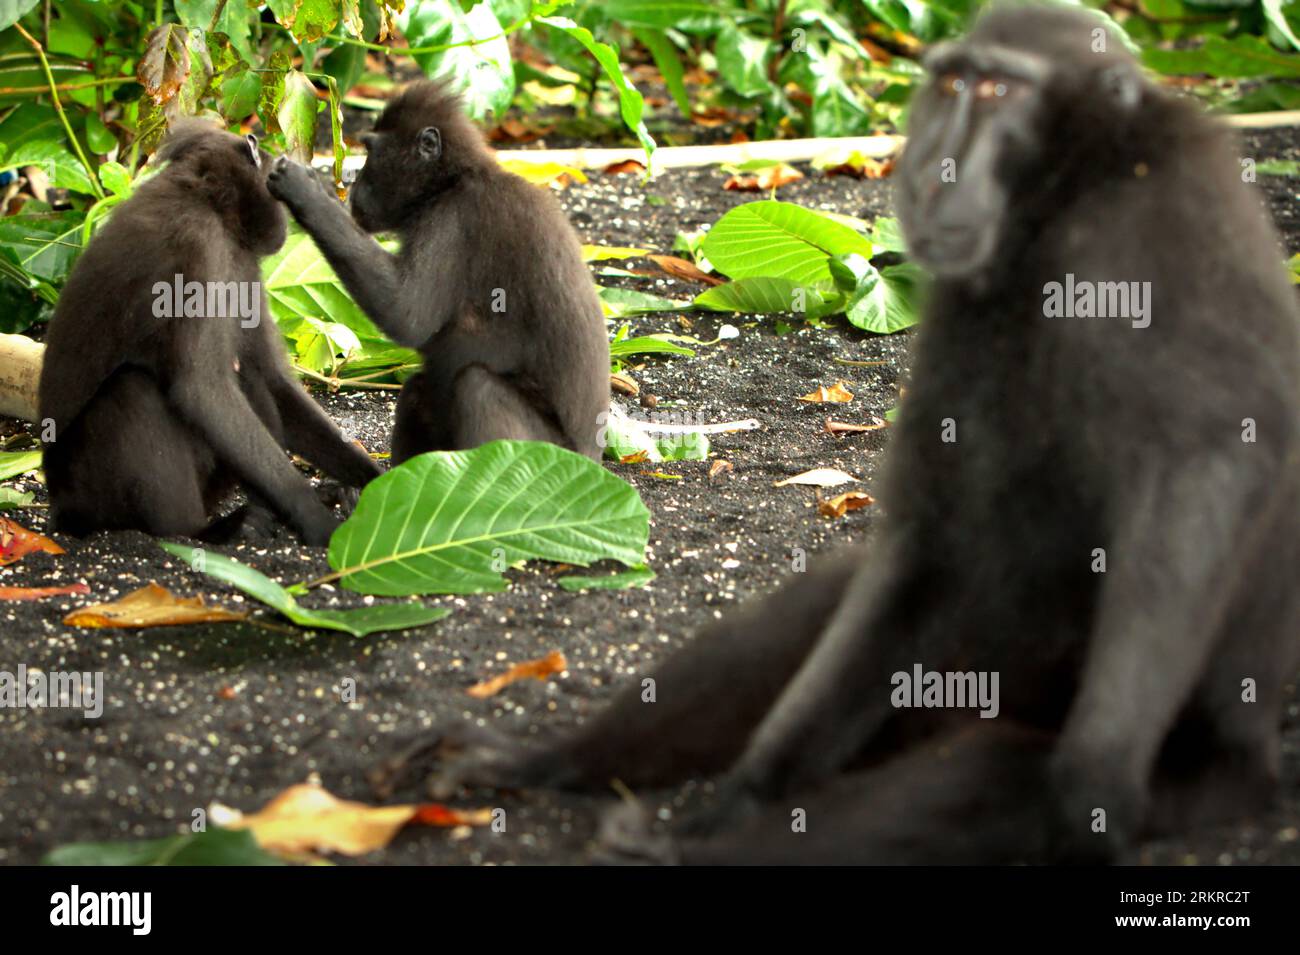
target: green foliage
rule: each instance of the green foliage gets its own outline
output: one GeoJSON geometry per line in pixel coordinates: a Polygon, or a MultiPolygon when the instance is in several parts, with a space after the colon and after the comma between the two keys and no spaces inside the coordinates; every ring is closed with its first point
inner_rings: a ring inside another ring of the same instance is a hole
{"type": "Polygon", "coordinates": [[[429,607],[414,603],[378,604],[347,610],[311,609],[300,606],[289,591],[254,569],[222,555],[171,542],[159,542],[163,549],[184,560],[192,567],[232,585],[273,608],[300,626],[341,631],[360,637],[377,632],[401,630],[427,625],[449,615],[447,608],[429,607]]]}
{"type": "Polygon", "coordinates": [[[42,865],[57,866],[279,866],[287,864],[259,848],[251,830],[227,830],[211,826],[204,832],[180,834],[160,839],[135,842],[95,843],[72,843],[52,849],[42,860],[42,865]]]}
{"type": "Polygon", "coordinates": [[[40,451],[25,451],[21,452],[0,452],[0,481],[34,471],[41,467],[42,455],[40,451]]]}
{"type": "Polygon", "coordinates": [[[353,516],[333,535],[329,550],[330,564],[346,588],[369,594],[392,595],[495,592],[506,588],[503,571],[523,560],[542,559],[583,566],[609,558],[633,567],[643,563],[650,515],[634,489],[589,458],[544,442],[494,441],[467,452],[432,452],[414,458],[366,485],[353,516]]]}
{"type": "Polygon", "coordinates": [[[766,200],[742,204],[724,215],[707,234],[699,248],[713,266],[734,280],[709,289],[697,296],[693,304],[712,310],[765,313],[797,313],[811,319],[842,312],[852,325],[884,335],[912,326],[917,320],[917,287],[924,274],[911,262],[878,267],[870,261],[875,253],[901,250],[901,238],[894,220],[877,220],[871,231],[883,244],[878,251],[866,236],[833,217],[782,201],[766,200]]]}

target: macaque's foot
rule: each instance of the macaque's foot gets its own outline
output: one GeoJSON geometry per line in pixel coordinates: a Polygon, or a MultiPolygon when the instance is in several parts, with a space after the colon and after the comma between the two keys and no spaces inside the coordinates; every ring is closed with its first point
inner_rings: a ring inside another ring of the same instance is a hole
{"type": "Polygon", "coordinates": [[[1066,748],[1058,751],[1051,761],[1050,776],[1055,815],[1051,845],[1052,856],[1058,861],[1076,864],[1105,864],[1113,862],[1132,844],[1143,827],[1148,801],[1145,789],[1138,781],[1126,780],[1119,773],[1111,771],[1111,762],[1100,758],[1073,754],[1066,748]]]}
{"type": "Polygon", "coordinates": [[[680,865],[681,857],[677,844],[669,834],[655,832],[653,816],[639,801],[627,800],[617,804],[602,815],[598,829],[597,846],[590,861],[603,865],[680,865]]]}
{"type": "Polygon", "coordinates": [[[309,546],[316,546],[323,547],[328,546],[332,534],[339,527],[339,521],[327,510],[322,506],[317,513],[313,512],[299,522],[297,528],[303,543],[309,546]]]}
{"type": "Polygon", "coordinates": [[[725,780],[719,783],[715,799],[709,806],[685,816],[674,828],[680,834],[696,838],[705,837],[742,826],[760,813],[761,803],[754,793],[741,785],[731,781],[725,780]]]}
{"type": "Polygon", "coordinates": [[[345,518],[351,515],[360,497],[361,489],[329,479],[323,479],[317,489],[318,498],[325,507],[332,510],[339,509],[345,518]]]}
{"type": "Polygon", "coordinates": [[[450,798],[462,789],[514,789],[534,784],[529,757],[534,753],[503,734],[467,722],[441,730],[406,751],[375,766],[368,775],[372,788],[379,797],[386,798],[395,791],[415,785],[425,779],[428,795],[439,800],[450,798]]]}

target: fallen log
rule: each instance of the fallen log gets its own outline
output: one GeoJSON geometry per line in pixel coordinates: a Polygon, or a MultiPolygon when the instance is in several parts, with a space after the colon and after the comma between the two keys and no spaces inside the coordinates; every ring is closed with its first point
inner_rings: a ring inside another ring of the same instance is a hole
{"type": "Polygon", "coordinates": [[[23,335],[0,334],[0,415],[18,418],[33,422],[38,420],[37,391],[44,346],[23,335]]]}

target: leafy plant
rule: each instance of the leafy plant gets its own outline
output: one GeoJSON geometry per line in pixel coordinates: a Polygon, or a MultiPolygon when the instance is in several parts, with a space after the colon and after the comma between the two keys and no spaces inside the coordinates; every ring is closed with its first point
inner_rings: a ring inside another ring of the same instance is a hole
{"type": "MultiPolygon", "coordinates": [[[[708,289],[694,299],[696,306],[723,311],[748,312],[796,312],[814,319],[842,312],[854,326],[885,335],[912,326],[917,320],[917,288],[924,275],[913,263],[875,265],[871,260],[876,253],[871,238],[825,214],[777,200],[764,200],[741,205],[725,214],[705,236],[699,250],[717,270],[733,278],[731,282],[708,289]]],[[[881,219],[871,229],[881,244],[881,252],[892,255],[902,246],[895,222],[881,219]]]]}

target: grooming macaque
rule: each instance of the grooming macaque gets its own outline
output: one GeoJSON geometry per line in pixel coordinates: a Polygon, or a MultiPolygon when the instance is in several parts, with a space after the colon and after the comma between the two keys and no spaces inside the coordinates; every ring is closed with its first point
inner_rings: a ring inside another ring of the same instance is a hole
{"type": "Polygon", "coordinates": [[[136,528],[158,536],[202,536],[214,539],[234,533],[253,510],[269,507],[311,544],[325,545],[337,522],[287,456],[286,447],[311,461],[342,483],[359,488],[380,471],[363,449],[347,440],[292,376],[283,344],[260,287],[259,259],[282,246],[287,225],[282,207],[267,191],[264,178],[271,161],[252,136],[243,139],[193,119],[176,125],[157,155],[169,164],[124,202],[75,264],[49,329],[39,392],[40,417],[52,433],[43,453],[56,530],[81,536],[100,529],[136,528]],[[212,510],[239,483],[254,506],[210,525],[212,510]]]}
{"type": "Polygon", "coordinates": [[[278,160],[267,183],[314,239],[358,305],[391,339],[421,351],[424,369],[405,383],[398,402],[392,448],[394,464],[426,451],[465,449],[496,439],[545,440],[598,459],[598,417],[609,408],[609,352],[602,311],[581,256],[579,241],[554,200],[545,192],[501,168],[456,101],[430,82],[413,85],[385,109],[372,132],[363,137],[369,156],[351,191],[352,217],[307,169],[286,159],[278,160]],[[366,233],[393,231],[401,237],[401,253],[392,255],[366,233]]]}
{"type": "MultiPolygon", "coordinates": [[[[1275,235],[1240,172],[1230,135],[1194,107],[1147,84],[1132,56],[1090,15],[1047,6],[989,13],[966,40],[934,48],[925,60],[932,78],[912,102],[909,141],[896,173],[900,217],[912,254],[935,276],[879,493],[885,512],[879,535],[858,554],[820,557],[807,576],[706,631],[654,673],[657,702],[643,702],[639,683],[568,738],[526,747],[469,726],[444,734],[427,754],[444,759],[431,787],[442,796],[469,784],[508,788],[670,784],[697,773],[723,773],[714,807],[659,835],[623,810],[605,828],[606,850],[661,860],[724,862],[992,861],[1112,858],[1143,833],[1264,806],[1279,774],[1282,693],[1300,665],[1300,318],[1275,235]],[[982,721],[974,708],[903,709],[895,704],[896,675],[926,670],[999,674],[1000,719],[982,721]],[[1108,307],[1052,308],[1064,285],[1102,290],[1108,307]],[[791,812],[807,810],[807,833],[792,832],[791,812]]],[[[400,778],[401,763],[377,774],[384,785],[400,778]]]]}

